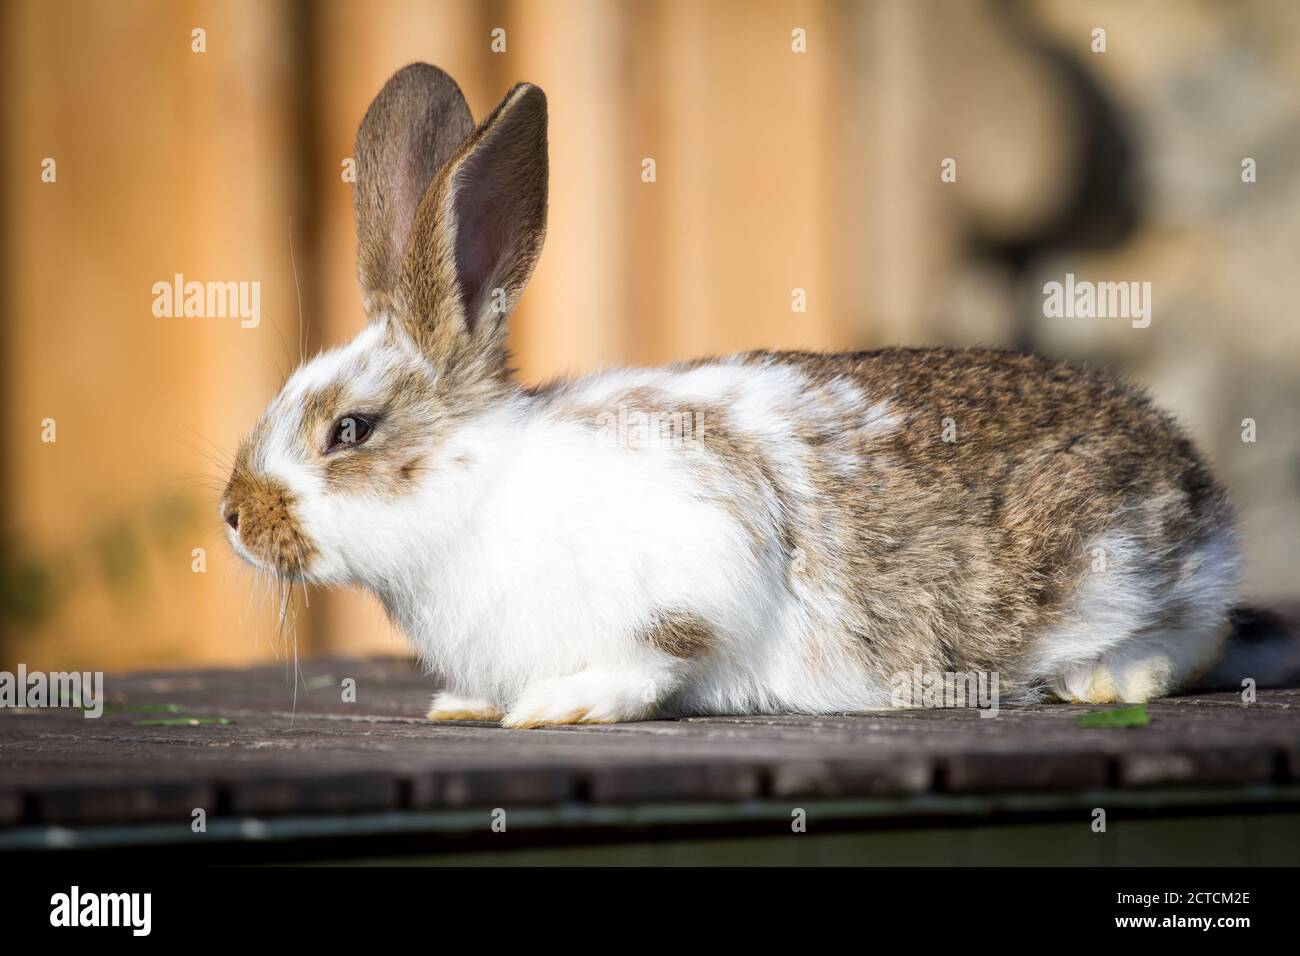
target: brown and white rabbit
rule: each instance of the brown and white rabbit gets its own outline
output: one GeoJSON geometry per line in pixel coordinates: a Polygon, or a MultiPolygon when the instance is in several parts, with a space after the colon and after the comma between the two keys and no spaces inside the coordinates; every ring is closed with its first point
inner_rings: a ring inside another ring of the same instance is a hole
{"type": "Polygon", "coordinates": [[[537,86],[517,85],[477,129],[455,81],[436,68],[417,63],[393,75],[368,110],[356,139],[359,272],[369,324],[355,340],[298,368],[243,443],[221,505],[233,547],[250,562],[287,577],[370,588],[444,684],[430,717],[503,719],[508,726],[637,720],[657,715],[852,711],[890,706],[899,673],[996,672],[1008,700],[1140,701],[1188,686],[1222,657],[1240,566],[1229,503],[1186,436],[1140,393],[1105,376],[1026,355],[987,350],[888,350],[853,354],[751,353],[649,369],[614,370],[533,390],[512,382],[507,365],[505,323],[535,266],[547,225],[547,100],[537,86]]]}

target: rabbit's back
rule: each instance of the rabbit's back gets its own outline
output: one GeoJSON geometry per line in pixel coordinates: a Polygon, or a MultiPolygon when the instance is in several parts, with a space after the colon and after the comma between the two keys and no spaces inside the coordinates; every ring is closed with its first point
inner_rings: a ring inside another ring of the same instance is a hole
{"type": "MultiPolygon", "coordinates": [[[[1022,690],[1040,682],[1061,690],[1061,669],[1101,657],[1136,635],[1217,629],[1233,600],[1237,560],[1228,501],[1188,438],[1143,393],[1106,375],[1032,356],[988,350],[892,350],[840,357],[790,356],[815,380],[851,375],[872,402],[887,401],[899,421],[860,445],[858,481],[823,480],[827,508],[859,544],[840,561],[864,633],[881,633],[884,622],[919,639],[885,668],[919,659],[940,670],[997,670],[1022,690]]],[[[1211,657],[1216,648],[1186,648],[1194,656],[1211,657]]]]}
{"type": "Polygon", "coordinates": [[[1227,500],[1184,433],[1139,391],[1102,374],[1032,356],[991,350],[882,350],[839,355],[757,352],[654,369],[607,373],[557,388],[545,399],[553,411],[596,422],[641,453],[676,456],[704,495],[731,511],[746,531],[748,565],[774,568],[795,609],[788,624],[810,674],[861,670],[883,683],[902,671],[997,671],[1005,692],[1029,694],[1042,685],[1068,691],[1068,670],[1122,648],[1135,634],[1171,630],[1194,618],[1215,629],[1231,602],[1237,564],[1227,500]]]}

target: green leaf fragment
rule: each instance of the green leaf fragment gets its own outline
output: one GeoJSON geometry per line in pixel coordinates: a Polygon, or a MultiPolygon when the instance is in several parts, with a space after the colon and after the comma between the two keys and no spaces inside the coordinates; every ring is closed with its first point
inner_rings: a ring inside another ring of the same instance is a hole
{"type": "Polygon", "coordinates": [[[134,721],[135,726],[148,727],[179,727],[209,725],[225,726],[235,724],[234,720],[222,717],[182,717],[174,718],[134,721]]]}
{"type": "Polygon", "coordinates": [[[1086,713],[1077,717],[1078,726],[1090,728],[1122,728],[1147,726],[1151,721],[1145,704],[1086,713]]]}

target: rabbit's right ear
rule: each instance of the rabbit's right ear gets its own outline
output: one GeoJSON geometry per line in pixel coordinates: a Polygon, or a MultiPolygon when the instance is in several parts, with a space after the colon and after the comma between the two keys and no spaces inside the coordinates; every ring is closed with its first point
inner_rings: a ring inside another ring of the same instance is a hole
{"type": "Polygon", "coordinates": [[[393,74],[371,104],[357,132],[355,151],[357,180],[354,192],[354,207],[358,237],[358,272],[367,314],[372,318],[394,311],[403,258],[417,210],[438,170],[451,158],[474,130],[472,115],[456,82],[442,70],[424,63],[414,63],[393,74]]]}
{"type": "Polygon", "coordinates": [[[546,234],[548,162],[546,97],[539,87],[522,82],[511,89],[500,104],[438,173],[417,213],[408,243],[397,302],[399,321],[417,348],[441,371],[460,374],[462,387],[507,377],[506,322],[531,275],[546,234]]]}

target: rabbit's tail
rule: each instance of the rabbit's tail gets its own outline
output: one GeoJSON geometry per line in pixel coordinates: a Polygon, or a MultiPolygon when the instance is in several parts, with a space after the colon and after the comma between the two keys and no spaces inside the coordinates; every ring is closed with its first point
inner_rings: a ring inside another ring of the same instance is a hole
{"type": "Polygon", "coordinates": [[[1245,680],[1252,679],[1257,687],[1282,686],[1300,683],[1300,633],[1294,625],[1275,612],[1250,607],[1238,606],[1229,613],[1230,632],[1220,661],[1196,683],[1195,690],[1240,690],[1245,680]]]}

